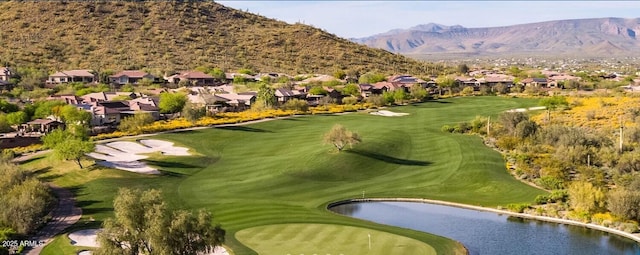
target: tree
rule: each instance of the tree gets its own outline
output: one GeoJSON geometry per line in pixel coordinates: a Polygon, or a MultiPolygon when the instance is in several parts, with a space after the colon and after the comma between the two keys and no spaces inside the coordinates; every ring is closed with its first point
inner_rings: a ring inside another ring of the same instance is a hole
{"type": "Polygon", "coordinates": [[[540,105],[545,106],[547,109],[547,121],[550,121],[550,112],[555,110],[561,107],[566,107],[569,105],[567,100],[566,97],[562,96],[554,96],[550,97],[544,98],[540,100],[540,105]]]}
{"type": "Polygon", "coordinates": [[[85,141],[78,138],[74,138],[72,139],[67,139],[58,144],[53,148],[54,154],[58,159],[67,160],[74,160],[79,166],[82,169],[81,159],[85,156],[85,154],[93,151],[95,147],[94,143],[90,141],[85,141]]]}
{"type": "Polygon", "coordinates": [[[343,79],[348,75],[342,70],[336,70],[333,74],[334,77],[341,80],[343,79]]]}
{"type": "Polygon", "coordinates": [[[103,230],[98,235],[98,240],[101,245],[95,254],[196,254],[212,252],[215,247],[224,244],[225,231],[219,225],[211,226],[212,217],[210,213],[201,210],[196,215],[182,210],[174,211],[168,210],[159,190],[150,190],[144,191],[120,188],[114,202],[114,210],[115,218],[108,218],[103,224],[103,230]]]}
{"type": "Polygon", "coordinates": [[[19,125],[28,121],[29,120],[28,116],[25,112],[21,111],[16,111],[18,112],[12,112],[6,115],[6,119],[8,123],[8,124],[13,126],[15,125],[19,125]]]}
{"type": "Polygon", "coordinates": [[[153,116],[149,113],[138,113],[131,116],[126,117],[119,123],[118,130],[127,132],[138,133],[142,133],[142,127],[146,125],[150,124],[154,122],[153,116]]]}
{"type": "Polygon", "coordinates": [[[351,147],[356,144],[360,143],[362,140],[358,134],[354,132],[348,130],[343,126],[339,124],[335,124],[329,132],[324,135],[324,142],[327,144],[332,144],[337,148],[339,152],[343,150],[345,146],[349,145],[351,147]]]}
{"type": "Polygon", "coordinates": [[[411,97],[416,100],[421,101],[425,99],[428,95],[428,91],[424,88],[421,86],[417,84],[414,84],[414,85],[410,87],[410,91],[409,92],[411,97]]]}
{"type": "Polygon", "coordinates": [[[371,84],[387,80],[384,74],[375,73],[371,72],[369,72],[364,74],[359,78],[358,82],[362,84],[371,84]]]}
{"type": "Polygon", "coordinates": [[[460,64],[459,66],[458,64],[457,70],[459,73],[463,75],[468,73],[469,71],[469,67],[465,64],[460,64]]]}
{"type": "Polygon", "coordinates": [[[521,112],[505,112],[501,114],[500,114],[498,118],[498,121],[509,135],[514,135],[517,129],[516,128],[519,123],[523,121],[527,121],[529,120],[529,116],[525,113],[521,112]]]}
{"type": "Polygon", "coordinates": [[[0,162],[0,203],[2,206],[0,209],[0,233],[3,227],[8,227],[20,234],[27,234],[33,231],[43,222],[43,218],[47,213],[47,209],[55,200],[51,194],[49,188],[37,179],[31,176],[16,165],[8,162],[0,162]]]}
{"type": "Polygon", "coordinates": [[[205,107],[193,104],[194,103],[188,102],[187,102],[184,107],[182,111],[182,116],[187,120],[192,123],[194,123],[198,120],[206,115],[206,111],[205,107]]]}
{"type": "Polygon", "coordinates": [[[499,83],[494,86],[494,90],[496,93],[503,94],[507,94],[509,91],[509,87],[502,83],[499,83]]]}
{"type": "Polygon", "coordinates": [[[395,104],[402,104],[408,99],[408,95],[407,94],[403,88],[398,88],[400,89],[396,89],[393,93],[393,100],[395,104]]]}
{"type": "Polygon", "coordinates": [[[356,96],[360,95],[360,90],[357,84],[347,84],[342,90],[342,95],[349,96],[356,96]]]}
{"type": "Polygon", "coordinates": [[[294,110],[304,112],[308,111],[309,105],[306,100],[303,100],[294,98],[287,101],[282,107],[283,109],[288,110],[294,110]]]}
{"type": "Polygon", "coordinates": [[[470,86],[466,86],[466,88],[465,86],[461,93],[466,96],[468,96],[473,95],[474,91],[474,88],[470,86]]]}
{"type": "Polygon", "coordinates": [[[640,219],[640,191],[632,190],[622,187],[614,189],[607,194],[607,207],[610,212],[616,216],[621,217],[625,219],[639,221],[640,219]]]}
{"type": "Polygon", "coordinates": [[[440,91],[441,92],[440,94],[442,95],[442,89],[446,89],[448,90],[450,95],[453,93],[453,89],[456,85],[456,81],[453,79],[449,77],[445,76],[441,76],[436,79],[436,82],[439,88],[441,88],[440,91]]]}
{"type": "Polygon", "coordinates": [[[161,113],[171,113],[169,114],[181,112],[187,102],[187,98],[186,94],[180,93],[160,93],[160,99],[158,107],[159,107],[161,113]]]}
{"type": "Polygon", "coordinates": [[[311,88],[308,93],[312,95],[328,95],[328,91],[323,88],[324,87],[319,86],[315,86],[311,88]]]}
{"type": "Polygon", "coordinates": [[[569,201],[571,206],[574,210],[588,213],[593,212],[599,209],[604,208],[605,202],[605,197],[604,193],[601,188],[594,187],[590,182],[580,181],[576,181],[572,183],[568,186],[569,201]]]}
{"type": "Polygon", "coordinates": [[[226,80],[226,75],[224,71],[219,68],[213,68],[208,74],[212,76],[217,80],[222,81],[226,80]]]}
{"type": "Polygon", "coordinates": [[[256,101],[260,101],[263,105],[264,108],[271,108],[276,105],[277,99],[275,95],[275,90],[269,86],[265,84],[261,84],[258,90],[256,101]]]}

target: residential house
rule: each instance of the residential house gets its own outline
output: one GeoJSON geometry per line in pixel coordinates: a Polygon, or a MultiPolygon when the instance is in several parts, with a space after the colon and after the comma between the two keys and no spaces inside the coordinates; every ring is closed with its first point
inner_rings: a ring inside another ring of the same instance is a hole
{"type": "Polygon", "coordinates": [[[83,102],[88,104],[92,102],[112,101],[118,99],[123,100],[134,99],[142,96],[142,94],[133,92],[95,92],[97,93],[92,93],[81,96],[83,102]]]}
{"type": "Polygon", "coordinates": [[[374,89],[379,90],[380,95],[386,91],[394,91],[397,89],[404,89],[406,93],[407,91],[408,93],[408,87],[405,85],[398,83],[394,82],[382,81],[383,82],[378,82],[372,85],[374,89]]]}
{"type": "Polygon", "coordinates": [[[460,77],[456,77],[455,80],[459,87],[474,87],[472,88],[477,89],[481,86],[486,84],[486,82],[484,78],[478,78],[460,77]]]}
{"type": "Polygon", "coordinates": [[[48,77],[47,83],[52,84],[57,84],[75,82],[92,83],[97,81],[97,77],[92,70],[70,70],[66,71],[60,71],[53,74],[48,77]]]}
{"type": "Polygon", "coordinates": [[[115,126],[119,124],[121,120],[121,111],[129,111],[130,109],[129,105],[123,101],[99,101],[97,102],[92,102],[89,109],[92,114],[92,118],[91,123],[92,126],[115,126]]]}
{"type": "Polygon", "coordinates": [[[14,72],[9,68],[7,67],[4,67],[0,68],[0,82],[4,82],[8,83],[11,78],[15,76],[14,72]]]}
{"type": "Polygon", "coordinates": [[[234,111],[243,111],[249,109],[256,99],[256,93],[238,93],[240,94],[232,93],[217,93],[213,96],[217,99],[218,107],[212,110],[219,112],[234,111]]]}
{"type": "Polygon", "coordinates": [[[291,99],[297,98],[298,99],[302,99],[306,97],[306,93],[296,90],[292,90],[283,88],[279,88],[275,90],[275,94],[278,103],[283,104],[287,101],[291,99]]]}
{"type": "Polygon", "coordinates": [[[46,100],[58,100],[63,101],[67,104],[78,104],[82,103],[83,99],[77,96],[69,94],[64,94],[66,95],[52,95],[46,98],[46,100]]]}
{"type": "Polygon", "coordinates": [[[545,78],[527,78],[521,81],[521,82],[524,86],[533,87],[537,87],[544,88],[548,87],[548,80],[545,78]]]}
{"type": "Polygon", "coordinates": [[[504,85],[508,87],[512,87],[514,84],[514,77],[510,75],[498,74],[491,74],[484,77],[484,85],[486,85],[490,87],[496,86],[496,85],[500,84],[504,85]]]}
{"type": "Polygon", "coordinates": [[[564,88],[564,84],[569,81],[580,81],[582,77],[572,76],[574,75],[560,74],[556,74],[558,75],[553,75],[548,77],[548,87],[554,88],[557,87],[564,88]]]}
{"type": "Polygon", "coordinates": [[[426,88],[427,82],[425,80],[408,75],[396,75],[387,78],[387,81],[395,84],[399,84],[405,88],[409,88],[415,85],[418,85],[424,88],[426,88]]]}
{"type": "Polygon", "coordinates": [[[156,77],[143,71],[127,70],[123,71],[121,71],[113,75],[109,76],[110,82],[113,84],[119,85],[132,84],[138,84],[145,78],[155,82],[156,78],[156,77]]]}
{"type": "Polygon", "coordinates": [[[200,71],[183,71],[178,73],[171,76],[164,78],[170,83],[178,84],[184,81],[188,82],[187,85],[192,86],[197,86],[218,85],[214,77],[210,75],[200,71]]]}
{"type": "Polygon", "coordinates": [[[64,128],[64,123],[56,120],[48,119],[36,119],[23,124],[22,123],[18,129],[18,133],[20,136],[30,134],[28,133],[46,134],[58,128],[64,128]]]}

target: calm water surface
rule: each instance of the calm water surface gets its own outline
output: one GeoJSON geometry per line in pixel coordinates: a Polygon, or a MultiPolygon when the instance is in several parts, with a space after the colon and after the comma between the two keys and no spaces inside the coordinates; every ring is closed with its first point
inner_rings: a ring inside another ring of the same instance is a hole
{"type": "Polygon", "coordinates": [[[493,213],[432,204],[407,202],[367,202],[341,205],[331,208],[334,212],[379,223],[418,230],[454,239],[464,244],[472,255],[481,254],[486,255],[503,254],[538,254],[543,255],[568,254],[585,255],[592,254],[596,255],[613,254],[640,254],[640,245],[635,241],[604,232],[581,227],[524,219],[493,213]]]}

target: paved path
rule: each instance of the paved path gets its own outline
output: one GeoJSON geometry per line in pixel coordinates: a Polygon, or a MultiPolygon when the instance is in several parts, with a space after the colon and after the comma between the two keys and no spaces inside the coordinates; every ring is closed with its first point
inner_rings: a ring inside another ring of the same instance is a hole
{"type": "Polygon", "coordinates": [[[82,214],[82,209],[75,206],[75,200],[72,193],[69,190],[49,184],[58,201],[56,207],[52,212],[52,218],[31,240],[39,241],[43,244],[37,247],[33,247],[23,254],[32,255],[36,255],[40,253],[44,246],[50,243],[56,235],[77,222],[80,218],[82,214]]]}

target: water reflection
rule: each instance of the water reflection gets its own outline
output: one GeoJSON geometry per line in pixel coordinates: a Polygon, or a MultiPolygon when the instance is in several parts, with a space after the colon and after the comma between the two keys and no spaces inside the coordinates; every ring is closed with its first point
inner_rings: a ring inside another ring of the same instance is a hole
{"type": "Polygon", "coordinates": [[[451,238],[462,242],[469,250],[471,254],[597,254],[640,254],[640,245],[632,240],[607,233],[582,227],[525,219],[492,213],[452,207],[420,203],[402,202],[370,202],[366,203],[345,204],[330,208],[334,212],[376,222],[423,231],[451,238]]]}

